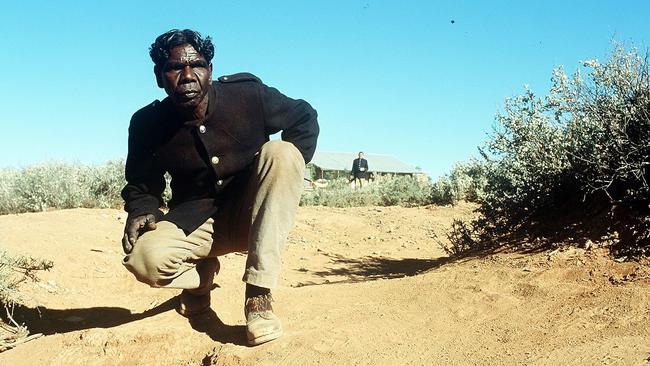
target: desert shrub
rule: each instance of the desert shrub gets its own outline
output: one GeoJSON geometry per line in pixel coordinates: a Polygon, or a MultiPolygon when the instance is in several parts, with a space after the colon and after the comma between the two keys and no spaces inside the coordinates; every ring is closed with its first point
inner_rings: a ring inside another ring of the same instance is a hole
{"type": "Polygon", "coordinates": [[[23,325],[19,324],[13,320],[13,308],[16,303],[20,303],[23,300],[18,290],[18,285],[25,280],[38,281],[35,272],[41,270],[48,270],[53,267],[53,262],[25,256],[15,255],[11,255],[5,251],[0,251],[0,303],[4,308],[4,313],[0,319],[0,352],[10,349],[19,344],[29,339],[29,333],[27,328],[23,325]]]}
{"type": "Polygon", "coordinates": [[[532,215],[556,208],[562,203],[572,178],[568,174],[568,158],[566,152],[563,126],[556,123],[547,103],[542,99],[535,96],[529,89],[524,94],[513,98],[506,99],[504,111],[498,114],[496,127],[491,137],[481,151],[483,156],[486,175],[482,210],[485,215],[491,218],[502,227],[512,227],[526,220],[532,215]]]}
{"type": "Polygon", "coordinates": [[[300,205],[305,206],[316,206],[349,207],[373,205],[375,201],[374,197],[368,194],[368,186],[363,187],[356,190],[351,189],[350,185],[347,179],[343,178],[328,181],[327,187],[318,188],[304,191],[301,197],[300,205]]]}
{"type": "MultiPolygon", "coordinates": [[[[650,83],[647,58],[618,46],[604,64],[594,60],[583,62],[575,74],[569,78],[561,67],[553,71],[551,90],[547,96],[539,97],[527,88],[522,95],[506,99],[504,108],[496,117],[496,127],[489,140],[480,150],[483,158],[481,164],[486,179],[482,194],[479,198],[483,243],[487,235],[496,235],[524,228],[529,229],[536,223],[544,222],[544,217],[563,215],[569,210],[580,210],[584,217],[595,214],[596,210],[611,210],[611,230],[621,232],[629,231],[628,240],[620,243],[625,253],[637,255],[650,252],[647,226],[649,194],[650,136],[650,83]]],[[[468,236],[457,232],[459,238],[468,236]]]]}
{"type": "Polygon", "coordinates": [[[28,279],[33,280],[37,280],[35,272],[41,270],[50,270],[54,264],[50,261],[19,255],[12,255],[4,250],[0,250],[0,303],[5,306],[11,306],[16,303],[21,301],[20,295],[17,289],[18,284],[28,279]]]}
{"type": "Polygon", "coordinates": [[[566,136],[568,156],[571,163],[571,170],[581,185],[581,191],[588,195],[598,192],[606,194],[612,202],[646,201],[650,198],[648,185],[650,158],[650,81],[647,57],[642,57],[635,52],[627,52],[621,47],[617,47],[608,62],[601,64],[596,59],[583,63],[591,70],[585,79],[578,72],[571,80],[558,71],[550,100],[557,111],[558,119],[566,119],[566,136]]]}
{"type": "Polygon", "coordinates": [[[18,172],[14,170],[8,169],[2,169],[0,172],[0,214],[10,213],[15,212],[20,205],[20,200],[15,194],[15,183],[18,172]]]}
{"type": "Polygon", "coordinates": [[[370,187],[378,198],[378,206],[391,206],[395,205],[406,206],[416,206],[425,205],[430,203],[430,183],[422,183],[410,176],[392,176],[390,177],[382,177],[377,184],[370,187]]]}
{"type": "Polygon", "coordinates": [[[338,207],[377,206],[389,206],[393,205],[416,206],[430,203],[430,183],[422,183],[411,176],[385,176],[378,179],[374,182],[365,185],[361,188],[352,189],[348,180],[343,178],[330,181],[326,187],[305,191],[302,196],[300,204],[304,206],[312,206],[316,205],[338,207]]]}
{"type": "Polygon", "coordinates": [[[120,206],[122,202],[119,193],[124,184],[124,163],[120,161],[113,161],[101,166],[90,166],[79,164],[60,163],[52,162],[28,167],[21,169],[4,169],[0,171],[0,214],[42,211],[49,209],[60,209],[82,207],[96,207],[103,208],[120,206]]]}
{"type": "Polygon", "coordinates": [[[442,249],[449,255],[460,255],[474,249],[479,249],[480,240],[477,235],[478,231],[476,226],[476,221],[471,222],[455,219],[452,223],[451,228],[447,234],[448,243],[440,243],[442,249]]]}
{"type": "Polygon", "coordinates": [[[68,164],[59,164],[51,163],[37,166],[28,167],[18,172],[13,183],[13,191],[19,203],[18,212],[27,211],[44,211],[51,207],[54,208],[62,208],[79,207],[89,200],[88,190],[82,188],[81,183],[86,172],[86,166],[81,169],[77,169],[73,166],[68,164]]]}
{"type": "Polygon", "coordinates": [[[101,208],[118,207],[122,204],[120,193],[125,184],[124,171],[124,162],[120,159],[115,161],[110,161],[104,165],[94,167],[90,168],[85,180],[91,198],[89,204],[90,207],[97,207],[101,208]]]}
{"type": "Polygon", "coordinates": [[[441,205],[453,204],[459,200],[459,197],[457,187],[451,180],[448,175],[443,175],[436,180],[432,183],[431,194],[431,199],[432,203],[436,204],[441,205]]]}
{"type": "Polygon", "coordinates": [[[487,183],[487,179],[484,165],[479,161],[474,159],[466,163],[459,163],[455,164],[450,173],[440,177],[432,184],[431,191],[431,202],[435,204],[454,204],[460,201],[477,202],[484,197],[484,188],[487,183]]]}

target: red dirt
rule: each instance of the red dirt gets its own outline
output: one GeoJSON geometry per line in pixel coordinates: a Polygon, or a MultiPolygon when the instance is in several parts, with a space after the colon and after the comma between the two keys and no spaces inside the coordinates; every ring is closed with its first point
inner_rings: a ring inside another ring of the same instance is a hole
{"type": "Polygon", "coordinates": [[[300,208],[297,223],[286,249],[281,284],[274,292],[276,311],[283,321],[286,333],[281,339],[256,347],[245,347],[242,271],[245,257],[239,253],[221,257],[222,269],[215,281],[219,287],[213,291],[212,309],[215,313],[191,323],[173,310],[178,290],[152,289],[138,282],[122,268],[120,243],[124,214],[119,211],[79,209],[0,217],[0,248],[53,260],[55,268],[40,275],[40,283],[23,282],[22,289],[28,308],[19,311],[32,330],[46,335],[0,354],[1,365],[373,365],[498,364],[650,365],[650,265],[646,263],[618,263],[609,259],[604,249],[571,249],[527,255],[502,253],[479,258],[450,262],[438,245],[454,218],[470,217],[472,206],[462,205],[454,207],[404,208],[300,208]],[[40,319],[34,308],[40,304],[40,319]]]}

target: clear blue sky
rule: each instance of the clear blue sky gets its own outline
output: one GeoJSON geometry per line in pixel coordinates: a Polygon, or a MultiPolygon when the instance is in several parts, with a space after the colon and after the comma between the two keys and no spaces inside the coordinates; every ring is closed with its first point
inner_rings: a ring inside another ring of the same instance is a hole
{"type": "Polygon", "coordinates": [[[4,2],[0,27],[2,41],[0,167],[19,167],[51,160],[97,163],[126,156],[127,127],[132,112],[165,94],[156,86],[147,49],[156,36],[172,28],[192,28],[212,37],[215,44],[214,77],[246,70],[290,96],[307,100],[318,110],[321,127],[319,150],[391,154],[420,167],[435,177],[448,171],[454,163],[477,154],[476,146],[483,142],[505,97],[521,93],[525,84],[539,94],[547,93],[552,68],[562,64],[572,73],[580,60],[606,57],[613,39],[645,50],[650,44],[650,1],[296,1],[104,1],[25,1],[4,2]]]}

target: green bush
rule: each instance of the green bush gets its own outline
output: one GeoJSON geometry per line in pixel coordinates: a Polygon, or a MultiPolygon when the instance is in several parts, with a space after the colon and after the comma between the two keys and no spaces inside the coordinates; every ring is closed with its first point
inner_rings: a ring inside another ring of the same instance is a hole
{"type": "Polygon", "coordinates": [[[558,71],[550,100],[561,120],[566,120],[566,135],[568,158],[571,164],[571,171],[581,184],[581,190],[588,195],[599,191],[604,193],[614,202],[646,201],[650,198],[648,185],[650,158],[650,81],[647,57],[643,57],[635,52],[627,52],[621,47],[617,47],[608,62],[602,64],[595,60],[588,61],[583,64],[591,70],[585,79],[578,73],[571,80],[558,71]]]}
{"type": "Polygon", "coordinates": [[[348,180],[343,178],[330,181],[326,187],[305,191],[302,196],[300,204],[304,206],[311,206],[316,205],[338,207],[377,206],[389,206],[393,205],[410,206],[424,205],[430,203],[431,186],[428,182],[422,183],[410,176],[382,176],[375,181],[360,188],[353,189],[348,180]]]}
{"type": "Polygon", "coordinates": [[[556,123],[547,103],[533,94],[529,89],[523,95],[505,100],[505,111],[497,115],[497,126],[492,136],[481,151],[485,160],[484,165],[487,177],[484,189],[483,213],[492,218],[500,225],[513,226],[525,221],[530,215],[557,208],[562,202],[571,179],[565,142],[563,126],[556,123]]]}
{"type": "Polygon", "coordinates": [[[576,224],[604,209],[610,211],[609,231],[616,231],[628,239],[619,243],[624,253],[636,255],[650,252],[648,235],[650,162],[650,81],[647,57],[642,57],[635,51],[629,52],[618,46],[604,64],[594,60],[585,61],[572,77],[567,76],[562,67],[553,71],[552,85],[549,95],[541,99],[528,89],[520,96],[506,99],[504,109],[496,118],[497,126],[486,145],[480,149],[483,159],[480,164],[487,180],[479,197],[481,219],[468,227],[481,227],[483,239],[473,243],[487,242],[489,236],[524,228],[528,229],[541,222],[549,222],[543,218],[562,216],[571,210],[579,210],[583,215],[576,224]]]}

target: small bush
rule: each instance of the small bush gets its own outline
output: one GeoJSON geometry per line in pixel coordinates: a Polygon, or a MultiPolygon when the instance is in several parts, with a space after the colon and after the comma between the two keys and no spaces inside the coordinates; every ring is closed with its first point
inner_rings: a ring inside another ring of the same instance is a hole
{"type": "Polygon", "coordinates": [[[4,308],[5,312],[0,319],[0,352],[10,349],[19,344],[29,339],[29,333],[27,328],[23,325],[18,324],[12,319],[14,305],[23,300],[17,288],[20,283],[26,280],[38,281],[35,271],[52,269],[53,263],[50,261],[36,259],[31,257],[10,255],[5,251],[0,251],[0,303],[4,308]]]}
{"type": "Polygon", "coordinates": [[[447,236],[449,243],[448,245],[442,245],[442,249],[449,255],[459,255],[473,249],[477,249],[479,239],[476,236],[477,231],[473,223],[460,220],[454,220],[447,236]]]}
{"type": "Polygon", "coordinates": [[[7,252],[1,249],[0,254],[0,303],[5,306],[11,306],[16,303],[22,301],[17,289],[18,284],[28,279],[33,280],[37,280],[35,273],[36,271],[52,269],[53,265],[51,261],[36,259],[31,257],[18,255],[11,255],[7,252]]]}

